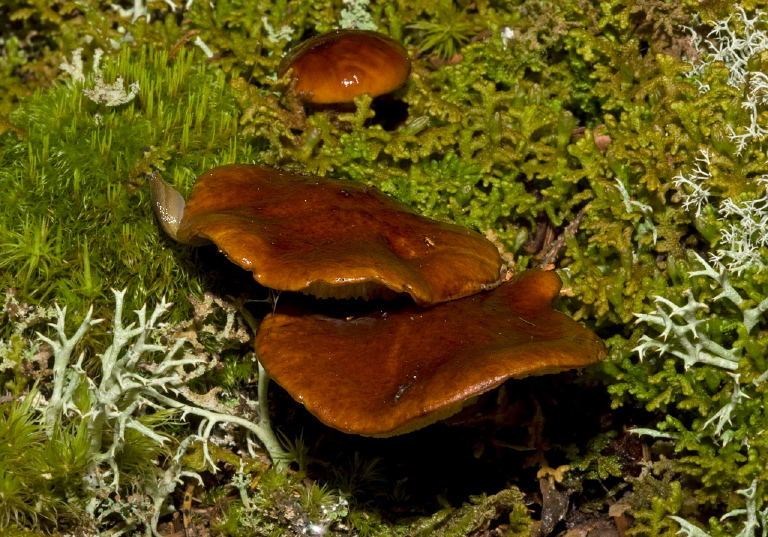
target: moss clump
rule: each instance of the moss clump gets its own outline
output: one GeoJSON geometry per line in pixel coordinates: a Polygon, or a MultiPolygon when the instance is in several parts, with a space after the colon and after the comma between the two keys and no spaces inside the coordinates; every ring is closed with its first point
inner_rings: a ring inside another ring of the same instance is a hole
{"type": "MultiPolygon", "coordinates": [[[[394,2],[312,3],[305,0],[193,2],[188,9],[171,10],[167,2],[136,3],[130,11],[87,1],[42,3],[30,0],[0,6],[0,188],[7,200],[0,207],[0,286],[16,288],[0,325],[3,376],[7,389],[26,394],[30,372],[44,377],[46,351],[31,333],[44,325],[18,311],[19,305],[65,304],[78,322],[93,302],[99,317],[111,318],[108,288],[128,288],[130,308],[162,296],[180,304],[216,286],[193,251],[162,238],[150,212],[145,173],[159,173],[186,195],[198,174],[221,163],[252,162],[372,183],[429,216],[492,232],[520,267],[554,263],[567,285],[561,307],[602,333],[610,349],[610,359],[590,376],[603,382],[616,408],[628,414],[646,448],[645,471],[618,447],[630,443],[615,422],[583,449],[564,447],[572,469],[565,486],[571,491],[590,491],[592,481],[610,481],[609,493],[595,493],[588,506],[605,511],[604,501],[621,499],[635,518],[635,535],[670,535],[678,532],[747,535],[766,525],[765,429],[768,269],[768,167],[764,142],[768,94],[765,72],[768,26],[764,1],[710,3],[616,0],[608,2],[394,2]],[[340,23],[378,28],[403,41],[413,54],[413,77],[389,102],[359,97],[354,111],[307,110],[291,97],[288,80],[273,77],[282,54],[313,32],[327,31],[340,23]],[[99,49],[109,51],[98,66],[90,67],[99,49]]],[[[467,535],[509,511],[513,530],[524,535],[527,520],[512,489],[396,527],[467,535]]],[[[194,389],[203,394],[219,383],[248,402],[252,370],[226,354],[221,368],[195,380],[194,389]]],[[[233,536],[249,522],[278,532],[287,523],[277,515],[257,520],[242,497],[224,523],[233,536]]],[[[37,511],[38,521],[52,517],[68,493],[87,503],[87,492],[59,487],[59,475],[50,483],[37,480],[48,506],[37,511]]],[[[346,521],[375,536],[384,526],[382,515],[353,504],[346,521]]],[[[78,432],[67,428],[56,444],[31,434],[30,455],[48,445],[75,446],[78,432]]],[[[196,352],[217,354],[216,335],[195,325],[196,352]]],[[[5,519],[36,523],[26,499],[5,519]]],[[[97,332],[81,346],[89,360],[104,347],[97,332]]],[[[317,506],[324,489],[306,486],[307,503],[317,506]]],[[[189,318],[193,305],[172,310],[171,322],[189,318]]],[[[280,491],[298,485],[282,482],[269,489],[290,505],[280,491]]],[[[83,462],[74,450],[71,464],[83,462]]]]}
{"type": "Polygon", "coordinates": [[[11,114],[12,124],[26,131],[24,137],[10,131],[0,136],[0,186],[9,195],[0,213],[0,240],[5,254],[0,262],[0,286],[17,288],[20,300],[40,302],[58,301],[84,312],[88,303],[101,300],[110,287],[129,287],[131,304],[138,307],[147,296],[167,296],[182,303],[189,292],[200,293],[200,277],[193,277],[190,252],[173,246],[157,230],[150,209],[144,174],[154,170],[186,192],[200,171],[227,161],[250,160],[255,147],[245,143],[238,132],[236,100],[221,71],[209,70],[183,49],[169,61],[165,50],[129,47],[107,61],[100,76],[87,72],[83,81],[65,79],[47,93],[39,92],[11,114]],[[111,84],[119,77],[140,88],[132,101],[112,107],[90,100],[82,90],[111,84]]]}

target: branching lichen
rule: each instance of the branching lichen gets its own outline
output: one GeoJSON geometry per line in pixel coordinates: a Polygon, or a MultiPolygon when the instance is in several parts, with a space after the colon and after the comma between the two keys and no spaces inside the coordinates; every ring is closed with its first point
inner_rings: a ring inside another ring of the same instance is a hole
{"type": "Polygon", "coordinates": [[[98,357],[100,370],[97,378],[84,369],[85,350],[73,361],[73,354],[94,326],[102,321],[91,318],[94,310],[90,309],[72,336],[67,335],[67,308],[56,307],[52,335],[39,337],[50,346],[53,362],[50,394],[47,401],[30,393],[24,408],[31,416],[37,412],[49,442],[58,443],[61,427],[74,428],[86,443],[78,455],[82,473],[75,481],[86,483],[92,497],[84,509],[97,524],[114,525],[111,535],[118,535],[145,525],[147,534],[156,532],[157,524],[167,499],[184,476],[203,482],[198,474],[182,467],[182,459],[192,442],[202,441],[205,460],[210,470],[216,472],[216,463],[208,454],[207,445],[219,424],[232,424],[241,427],[258,438],[278,466],[286,462],[286,454],[270,427],[266,409],[266,375],[261,371],[259,421],[253,422],[238,416],[215,401],[196,397],[184,385],[217,366],[217,359],[209,359],[208,354],[192,352],[184,337],[172,337],[180,328],[161,324],[160,319],[170,309],[170,304],[162,300],[149,314],[145,306],[136,312],[137,322],[124,325],[123,318],[125,291],[114,291],[115,310],[111,328],[112,342],[98,357]],[[142,442],[142,437],[152,442],[146,452],[138,457],[147,457],[148,469],[143,479],[142,493],[127,504],[118,499],[127,488],[121,478],[127,470],[122,467],[132,449],[131,442],[142,442]],[[155,416],[167,420],[172,414],[191,415],[201,418],[199,434],[174,439],[160,431],[155,416]],[[151,469],[157,461],[152,459],[170,444],[175,449],[164,468],[151,469]],[[143,496],[152,508],[141,508],[143,496]],[[168,343],[157,343],[166,338],[168,343]]]}
{"type": "Polygon", "coordinates": [[[673,302],[662,297],[656,297],[657,309],[650,314],[637,314],[638,322],[650,323],[663,330],[659,336],[652,338],[644,334],[640,340],[640,345],[634,349],[642,361],[645,351],[654,350],[663,355],[669,353],[681,359],[687,369],[698,363],[716,366],[731,370],[737,369],[740,356],[711,340],[698,326],[706,321],[698,317],[698,312],[708,308],[706,304],[696,301],[690,290],[686,294],[687,301],[685,305],[679,307],[673,302]]]}

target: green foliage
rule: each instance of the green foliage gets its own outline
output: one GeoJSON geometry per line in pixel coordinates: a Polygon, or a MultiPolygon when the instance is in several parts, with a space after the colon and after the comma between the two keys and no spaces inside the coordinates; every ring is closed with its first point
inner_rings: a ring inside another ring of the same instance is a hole
{"type": "Polygon", "coordinates": [[[226,162],[247,159],[253,148],[239,141],[235,98],[225,83],[223,72],[207,70],[192,53],[182,49],[169,63],[165,50],[128,49],[104,62],[103,79],[110,82],[120,77],[139,86],[138,96],[127,104],[111,107],[89,101],[81,89],[101,84],[89,75],[83,83],[72,79],[44,94],[38,93],[10,116],[13,122],[28,131],[24,140],[10,132],[0,137],[0,187],[10,195],[0,211],[0,240],[4,253],[0,267],[0,287],[17,287],[21,298],[31,301],[61,301],[83,310],[86,303],[103,298],[108,288],[129,286],[131,303],[137,306],[148,295],[165,295],[183,303],[189,291],[199,291],[199,278],[192,276],[190,251],[173,247],[159,232],[150,212],[144,174],[156,169],[185,193],[201,170],[226,162]]]}
{"type": "Polygon", "coordinates": [[[407,28],[418,30],[419,52],[430,51],[445,59],[450,59],[465,45],[469,42],[470,38],[479,33],[480,28],[476,26],[475,19],[469,17],[466,11],[469,8],[455,5],[453,0],[438,0],[432,9],[427,10],[425,14],[427,20],[420,20],[411,24],[407,28]]]}
{"type": "Polygon", "coordinates": [[[508,535],[526,537],[530,535],[530,526],[532,522],[526,515],[523,502],[524,495],[515,488],[508,488],[492,496],[473,497],[458,509],[447,507],[436,513],[431,517],[416,522],[412,525],[410,534],[417,537],[434,536],[444,537],[470,534],[488,526],[490,522],[499,518],[504,514],[508,517],[510,524],[508,535]]]}
{"type": "MultiPolygon", "coordinates": [[[[745,32],[766,32],[763,1],[717,2],[634,0],[499,3],[436,1],[355,3],[355,16],[403,41],[414,57],[411,79],[393,98],[408,114],[391,119],[386,103],[358,97],[354,111],[310,110],[291,96],[289,81],[274,78],[282,54],[311,33],[328,31],[344,19],[342,2],[232,0],[194,3],[179,16],[159,1],[127,11],[95,2],[14,0],[0,7],[0,188],[7,202],[0,206],[0,286],[16,288],[16,302],[7,302],[0,327],[1,370],[9,388],[23,395],[33,380],[19,373],[34,363],[33,377],[44,377],[43,348],[31,342],[41,320],[15,310],[15,303],[67,305],[80,321],[93,301],[99,316],[109,317],[105,290],[128,287],[130,308],[150,297],[166,296],[177,304],[212,287],[189,248],[172,244],[161,235],[151,215],[144,174],[157,171],[185,195],[200,172],[222,163],[254,162],[374,184],[428,216],[495,233],[518,267],[555,262],[567,289],[560,307],[605,334],[611,355],[600,371],[615,408],[641,407],[647,412],[637,432],[651,449],[650,469],[639,476],[627,476],[619,458],[608,449],[617,433],[606,430],[570,461],[580,481],[622,481],[636,521],[635,535],[672,535],[692,524],[713,536],[745,531],[748,510],[758,511],[766,499],[766,374],[768,274],[765,237],[768,164],[762,134],[768,105],[760,77],[766,53],[750,49],[745,67],[712,60],[714,47],[693,43],[686,25],[705,35],[718,26],[720,43],[732,47],[745,32]],[[119,88],[127,101],[114,107],[90,99],[82,90],[119,88]],[[101,49],[108,50],[101,69],[86,67],[77,78],[75,49],[82,47],[88,65],[101,49]],[[563,247],[561,255],[536,239],[550,229],[563,247]],[[733,85],[734,70],[743,69],[746,83],[733,85]],[[710,514],[735,513],[720,521],[710,514]]],[[[86,438],[81,421],[62,422],[49,438],[23,406],[3,406],[4,426],[15,442],[27,442],[21,464],[7,454],[0,484],[11,498],[0,521],[32,524],[75,517],[89,493],[63,476],[82,473],[86,438]],[[32,512],[16,483],[23,476],[49,508],[32,512]],[[48,468],[51,479],[34,478],[34,466],[48,468]]],[[[374,467],[360,463],[334,488],[291,482],[281,473],[263,474],[258,490],[242,493],[219,524],[224,534],[304,528],[333,503],[377,479],[374,467]],[[285,509],[294,509],[306,518],[284,519],[285,509]]],[[[514,488],[392,529],[392,533],[466,534],[508,514],[513,534],[524,535],[530,520],[514,488]]],[[[221,367],[191,381],[192,394],[201,397],[216,385],[225,394],[245,389],[256,375],[253,360],[237,358],[248,338],[216,339],[228,316],[206,321],[195,315],[195,352],[215,354],[221,367]]],[[[160,448],[131,429],[117,461],[127,477],[149,473],[160,448]]],[[[345,519],[367,535],[385,534],[386,523],[353,502],[345,519]]],[[[289,448],[303,478],[311,461],[302,441],[289,448]]],[[[83,384],[73,384],[73,404],[85,415],[92,404],[83,384]]],[[[181,431],[161,414],[136,424],[181,431]]],[[[114,504],[110,516],[148,507],[114,504]]],[[[210,452],[186,462],[201,472],[210,452]]],[[[92,340],[82,342],[89,359],[95,354],[92,340]]],[[[191,313],[182,307],[174,310],[175,322],[191,313]]],[[[192,309],[213,307],[201,299],[192,309]]]]}
{"type": "MultiPolygon", "coordinates": [[[[760,141],[751,135],[756,127],[749,110],[762,110],[761,81],[753,77],[743,88],[737,84],[740,64],[713,62],[705,49],[704,60],[693,68],[667,60],[659,62],[662,78],[651,86],[659,98],[652,100],[651,124],[665,126],[667,141],[646,139],[648,149],[665,147],[666,166],[658,157],[651,167],[651,150],[632,168],[630,151],[647,135],[634,128],[632,145],[625,144],[618,173],[645,185],[651,200],[663,194],[661,207],[651,202],[659,238],[654,250],[666,253],[654,301],[646,300],[635,311],[640,325],[626,338],[612,340],[614,359],[603,367],[615,380],[608,388],[616,406],[629,402],[642,404],[659,417],[653,427],[634,430],[657,442],[675,442],[668,468],[684,477],[684,489],[673,482],[669,501],[638,500],[636,517],[644,522],[634,530],[639,535],[671,535],[681,531],[689,535],[750,535],[765,522],[758,516],[758,506],[764,502],[766,477],[761,461],[768,455],[762,433],[765,429],[765,403],[766,295],[765,251],[762,246],[766,166],[760,141]],[[706,512],[724,513],[720,521],[707,519],[706,512]],[[683,157],[674,177],[671,165],[679,157],[683,157]],[[676,227],[677,238],[662,227],[676,227]],[[684,505],[698,505],[696,511],[685,510],[684,505]],[[639,353],[640,361],[631,357],[632,351],[639,353]],[[660,243],[665,234],[669,244],[660,243]]],[[[749,16],[737,10],[728,22],[714,21],[713,48],[730,53],[747,42],[734,37],[740,32],[756,32],[750,43],[759,43],[766,32],[759,13],[749,16]]],[[[642,249],[641,230],[636,224],[635,233],[642,249]]]]}
{"type": "MultiPolygon", "coordinates": [[[[28,397],[21,403],[5,403],[0,408],[0,507],[0,526],[6,527],[13,523],[26,526],[36,526],[42,523],[55,523],[58,516],[62,516],[67,509],[67,505],[63,498],[55,498],[51,484],[44,474],[46,457],[44,453],[45,445],[45,433],[40,424],[35,422],[34,415],[31,409],[33,397],[28,397]],[[39,509],[35,504],[39,501],[39,509]]],[[[61,480],[61,473],[56,476],[61,480]]]]}
{"type": "Polygon", "coordinates": [[[639,510],[633,515],[642,523],[630,531],[632,535],[641,535],[671,537],[678,534],[679,530],[678,526],[671,520],[670,516],[679,513],[682,505],[682,497],[681,486],[679,482],[671,482],[669,485],[669,491],[667,497],[659,496],[655,497],[650,500],[651,505],[649,509],[639,510]]]}
{"type": "Polygon", "coordinates": [[[611,441],[616,437],[615,430],[599,435],[593,439],[587,447],[583,456],[572,461],[569,465],[570,469],[579,471],[582,479],[605,481],[612,477],[621,477],[623,474],[623,469],[617,455],[613,455],[606,453],[606,449],[611,441]]]}

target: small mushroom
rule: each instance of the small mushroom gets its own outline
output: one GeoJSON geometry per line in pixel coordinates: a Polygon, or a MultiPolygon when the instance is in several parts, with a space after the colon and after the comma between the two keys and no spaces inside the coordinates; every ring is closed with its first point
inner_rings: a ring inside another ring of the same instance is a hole
{"type": "Polygon", "coordinates": [[[280,64],[278,71],[280,78],[291,69],[291,75],[296,81],[295,91],[306,103],[319,104],[351,103],[355,97],[366,93],[373,97],[392,92],[404,84],[410,72],[410,62],[406,51],[400,43],[378,32],[358,30],[336,30],[316,37],[303,43],[289,52],[280,64]]]}
{"type": "Polygon", "coordinates": [[[494,245],[474,231],[455,225],[433,221],[419,215],[372,187],[346,181],[292,174],[264,166],[250,165],[229,165],[211,169],[197,180],[187,203],[159,178],[150,178],[154,209],[165,230],[181,243],[196,245],[212,240],[230,260],[253,273],[255,279],[264,286],[283,291],[298,291],[322,297],[349,298],[393,297],[397,294],[409,294],[419,305],[429,305],[466,296],[499,285],[502,261],[494,245]]]}
{"type": "Polygon", "coordinates": [[[498,386],[507,380],[583,367],[605,357],[604,344],[593,332],[550,307],[562,285],[556,272],[529,270],[493,290],[424,309],[410,303],[350,318],[313,313],[291,304],[280,303],[276,312],[265,317],[257,334],[255,346],[260,362],[271,377],[322,422],[343,432],[371,436],[391,436],[412,431],[454,414],[475,397],[498,386]]]}

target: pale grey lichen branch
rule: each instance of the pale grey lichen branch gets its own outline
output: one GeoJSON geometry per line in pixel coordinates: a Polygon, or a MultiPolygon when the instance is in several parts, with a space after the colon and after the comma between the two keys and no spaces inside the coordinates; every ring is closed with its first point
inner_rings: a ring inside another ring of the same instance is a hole
{"type": "Polygon", "coordinates": [[[157,395],[156,399],[166,407],[180,410],[183,417],[193,415],[203,418],[198,428],[198,436],[206,441],[203,445],[204,459],[211,467],[212,471],[216,472],[216,465],[209,453],[207,441],[211,436],[216,425],[223,423],[229,423],[240,426],[255,435],[268,451],[274,463],[278,466],[283,466],[287,460],[287,454],[271,428],[268,417],[262,417],[267,415],[266,404],[260,408],[260,418],[258,423],[233,415],[184,404],[167,396],[157,395]]]}
{"type": "MultiPolygon", "coordinates": [[[[56,334],[55,339],[49,338],[37,331],[39,338],[51,346],[54,357],[53,369],[54,373],[52,394],[45,411],[45,423],[52,427],[60,416],[74,407],[72,403],[72,393],[77,385],[72,377],[72,373],[69,369],[72,354],[77,344],[92,326],[102,322],[102,319],[92,319],[93,308],[91,307],[75,333],[70,339],[66,336],[65,323],[67,308],[60,308],[57,304],[55,307],[57,322],[49,324],[55,329],[56,334]]],[[[83,354],[78,360],[73,371],[77,375],[82,369],[83,354]]]]}
{"type": "Polygon", "coordinates": [[[697,317],[697,311],[709,309],[707,305],[696,300],[690,290],[685,290],[686,302],[682,307],[663,297],[654,297],[657,309],[649,314],[635,314],[638,322],[645,322],[662,330],[659,336],[654,338],[644,335],[640,339],[640,344],[634,349],[642,360],[646,351],[655,351],[662,355],[670,354],[681,359],[686,369],[698,363],[708,364],[730,370],[736,370],[741,356],[732,349],[727,349],[709,338],[707,334],[698,330],[698,326],[706,320],[697,317]]]}
{"type": "Polygon", "coordinates": [[[747,505],[745,509],[737,509],[729,512],[722,516],[720,520],[724,520],[733,516],[746,515],[747,519],[744,527],[740,533],[735,537],[752,537],[756,535],[758,529],[762,528],[762,535],[765,536],[768,531],[768,508],[758,512],[758,496],[757,491],[758,483],[758,479],[754,479],[749,488],[737,491],[737,493],[745,497],[747,505]]]}
{"type": "Polygon", "coordinates": [[[59,66],[63,71],[69,74],[73,81],[78,82],[85,82],[85,75],[83,70],[84,68],[82,57],[83,48],[75,48],[72,53],[72,59],[71,63],[64,60],[59,66]]]}
{"type": "MultiPolygon", "coordinates": [[[[723,430],[727,424],[731,424],[731,414],[735,410],[743,403],[743,399],[749,398],[741,389],[739,381],[740,375],[728,373],[733,379],[733,391],[727,403],[701,426],[700,431],[692,434],[699,440],[705,436],[709,436],[713,438],[718,438],[723,446],[727,445],[734,437],[735,431],[728,429],[723,430]],[[706,430],[713,424],[715,424],[714,430],[706,430]]],[[[631,430],[634,434],[650,436],[656,438],[675,440],[679,440],[684,436],[680,433],[665,431],[647,428],[635,428],[631,430]]],[[[744,439],[745,446],[748,439],[744,439]]]]}
{"type": "MultiPolygon", "coordinates": [[[[747,506],[743,509],[735,509],[723,515],[720,519],[721,521],[736,516],[746,516],[743,529],[733,537],[758,537],[759,534],[764,537],[768,532],[768,508],[758,511],[758,502],[759,496],[757,492],[758,484],[758,479],[754,479],[749,488],[737,491],[737,493],[745,497],[747,506]],[[763,530],[759,533],[758,534],[758,530],[763,530]]],[[[669,517],[674,520],[680,525],[681,529],[679,533],[689,537],[712,537],[710,534],[678,516],[669,517]]]]}
{"type": "Polygon", "coordinates": [[[768,136],[768,128],[762,124],[760,116],[762,109],[768,102],[768,75],[758,71],[749,73],[746,85],[746,99],[741,103],[741,107],[748,111],[750,121],[745,125],[739,125],[735,130],[732,124],[728,126],[730,139],[737,144],[737,154],[742,154],[752,142],[764,142],[768,136]]]}
{"type": "Polygon", "coordinates": [[[686,27],[694,35],[693,44],[704,58],[702,62],[694,62],[694,69],[688,76],[701,76],[705,68],[715,62],[723,62],[729,70],[729,85],[739,89],[743,86],[749,73],[747,66],[750,58],[755,55],[768,49],[768,35],[763,28],[768,23],[768,19],[762,11],[756,10],[754,17],[750,18],[741,6],[737,6],[734,13],[724,20],[716,21],[712,29],[708,34],[706,39],[702,39],[692,28],[686,27]]]}
{"type": "MultiPolygon", "coordinates": [[[[708,310],[709,304],[697,301],[690,290],[685,290],[686,302],[682,307],[663,297],[655,297],[656,310],[648,314],[636,314],[637,322],[646,322],[661,332],[655,337],[645,335],[641,336],[639,345],[634,349],[642,360],[646,352],[655,351],[661,354],[667,353],[682,359],[687,369],[697,363],[712,365],[732,371],[736,369],[741,358],[741,349],[727,348],[711,340],[708,334],[697,328],[708,319],[698,317],[698,312],[708,310]]],[[[741,311],[743,326],[746,334],[751,333],[768,309],[768,298],[764,299],[756,305],[749,307],[747,301],[732,284],[728,270],[721,265],[717,269],[697,253],[691,252],[693,259],[702,268],[689,272],[690,277],[705,276],[711,279],[720,292],[710,301],[713,304],[725,298],[741,311]]]]}
{"type": "Polygon", "coordinates": [[[343,29],[354,29],[378,31],[378,27],[374,21],[369,11],[369,0],[342,0],[343,8],[340,14],[339,27],[343,29]]]}
{"type": "Polygon", "coordinates": [[[642,435],[650,436],[656,438],[666,439],[671,440],[679,440],[682,438],[682,434],[670,432],[655,430],[657,429],[643,428],[632,428],[631,432],[635,434],[642,435]]]}
{"type": "Polygon", "coordinates": [[[676,516],[670,516],[670,518],[674,520],[679,524],[681,528],[678,533],[687,537],[712,537],[711,535],[700,528],[696,526],[684,519],[680,517],[676,516]]]}
{"type": "MultiPolygon", "coordinates": [[[[133,24],[141,17],[146,17],[147,23],[151,22],[151,16],[147,7],[147,0],[133,0],[133,7],[128,9],[124,8],[118,4],[112,4],[111,7],[122,17],[130,17],[133,24]]],[[[170,8],[172,12],[176,11],[179,8],[170,0],[164,0],[165,4],[170,8]]],[[[192,2],[187,2],[187,9],[192,2]]]]}
{"type": "MultiPolygon", "coordinates": [[[[742,322],[737,321],[730,327],[740,334],[748,336],[755,328],[768,308],[768,297],[757,304],[745,298],[731,279],[729,272],[722,266],[715,268],[697,253],[691,251],[691,260],[701,268],[688,272],[691,278],[702,276],[711,279],[711,288],[703,283],[704,288],[720,292],[705,303],[697,301],[690,289],[685,291],[687,301],[682,307],[662,297],[656,297],[657,309],[649,314],[637,314],[638,322],[646,322],[660,333],[655,337],[641,335],[640,344],[635,348],[642,360],[646,351],[653,351],[674,356],[682,360],[686,369],[696,364],[710,365],[733,371],[737,369],[743,353],[742,347],[727,348],[711,340],[707,331],[700,326],[711,318],[700,315],[712,305],[723,300],[731,302],[742,315],[742,322]]],[[[740,385],[740,375],[729,373],[733,380],[730,384],[732,390],[727,402],[702,425],[697,437],[710,436],[725,446],[734,439],[737,432],[726,426],[731,423],[732,413],[744,405],[744,399],[749,398],[740,385]]],[[[680,438],[676,434],[647,429],[635,429],[635,433],[670,439],[680,438]]],[[[768,379],[768,371],[752,382],[757,385],[768,379]]],[[[747,443],[749,439],[745,438],[742,442],[747,443]]]]}
{"type": "Polygon", "coordinates": [[[209,59],[213,57],[214,55],[213,51],[209,48],[207,44],[199,37],[201,36],[196,36],[193,42],[193,44],[200,48],[204,55],[209,59]]]}
{"type": "MultiPolygon", "coordinates": [[[[768,261],[764,254],[768,244],[768,175],[756,179],[757,187],[763,191],[761,195],[751,199],[734,200],[730,198],[723,198],[715,208],[722,228],[716,242],[716,250],[709,255],[715,265],[725,267],[727,271],[738,275],[749,269],[755,268],[759,269],[768,268],[768,261]]],[[[683,209],[693,210],[696,217],[701,217],[704,209],[709,203],[711,192],[707,184],[712,178],[710,151],[702,150],[692,171],[687,174],[679,173],[674,179],[675,186],[680,190],[683,209]]]]}
{"type": "Polygon", "coordinates": [[[291,39],[294,33],[294,29],[288,25],[284,25],[276,29],[271,25],[267,16],[263,16],[261,20],[266,36],[265,36],[268,41],[272,43],[277,43],[281,41],[287,41],[291,39]]]}
{"type": "Polygon", "coordinates": [[[193,442],[203,440],[195,435],[190,435],[180,443],[173,458],[172,457],[171,463],[163,473],[162,478],[154,482],[149,483],[145,490],[149,494],[153,501],[153,517],[151,523],[151,528],[156,528],[162,512],[162,508],[166,500],[174,491],[177,484],[183,484],[182,477],[188,477],[194,479],[201,485],[203,485],[203,481],[199,473],[183,470],[182,459],[193,442]]]}
{"type": "Polygon", "coordinates": [[[515,34],[514,30],[508,26],[502,26],[500,29],[500,35],[503,49],[506,50],[510,42],[515,34]]]}
{"type": "Polygon", "coordinates": [[[765,248],[768,247],[768,177],[761,177],[757,181],[764,191],[762,196],[752,200],[742,200],[737,202],[727,198],[722,201],[719,208],[719,213],[726,224],[722,231],[719,243],[726,247],[718,249],[712,256],[714,262],[726,265],[729,271],[739,274],[752,267],[768,268],[768,260],[764,255],[765,248]]]}
{"type": "MultiPolygon", "coordinates": [[[[191,435],[181,443],[175,461],[180,460],[192,438],[202,440],[206,461],[215,472],[216,467],[207,450],[207,444],[217,424],[231,424],[242,427],[257,437],[265,447],[277,465],[282,466],[287,462],[287,455],[271,428],[267,411],[266,392],[268,377],[260,368],[259,390],[260,420],[256,423],[223,411],[219,404],[214,411],[204,407],[205,398],[184,398],[183,393],[190,393],[185,383],[215,366],[217,362],[185,349],[185,338],[176,338],[167,345],[152,342],[152,337],[161,327],[160,319],[172,305],[163,299],[148,315],[146,305],[135,312],[138,321],[125,325],[123,319],[125,291],[114,291],[115,305],[111,344],[104,352],[97,355],[101,363],[101,378],[98,382],[88,376],[83,367],[84,352],[73,365],[72,353],[91,327],[102,320],[92,320],[91,309],[72,337],[68,337],[65,329],[67,309],[56,308],[57,322],[50,325],[55,329],[53,337],[39,335],[51,347],[54,358],[52,396],[48,404],[39,409],[51,429],[76,414],[85,421],[90,439],[90,457],[93,462],[91,473],[99,474],[104,490],[117,492],[120,482],[119,454],[125,446],[125,429],[132,429],[162,445],[168,438],[141,421],[148,407],[155,411],[176,410],[184,416],[193,415],[202,418],[199,435],[191,435]],[[90,400],[88,412],[80,412],[75,402],[75,392],[85,381],[90,400]],[[103,464],[109,467],[109,472],[98,471],[103,464]]],[[[160,508],[180,476],[197,476],[172,465],[158,483],[153,497],[154,509],[153,521],[148,531],[154,533],[160,508]]],[[[228,311],[227,322],[229,332],[238,335],[233,329],[234,317],[228,311]]],[[[125,521],[115,535],[134,526],[132,521],[125,521]]],[[[89,508],[92,515],[98,507],[98,502],[89,508]]],[[[205,308],[205,303],[198,303],[199,309],[205,308]]]]}
{"type": "Polygon", "coordinates": [[[747,333],[751,333],[753,329],[758,323],[765,312],[768,311],[768,298],[764,299],[754,307],[748,308],[744,306],[745,300],[732,285],[726,270],[721,266],[719,271],[716,270],[708,263],[696,252],[692,252],[692,254],[702,266],[702,270],[689,272],[690,276],[697,276],[702,275],[710,277],[719,285],[722,290],[720,294],[714,297],[713,302],[725,297],[740,309],[743,317],[743,324],[747,333]]]}
{"type": "Polygon", "coordinates": [[[730,374],[733,378],[733,392],[727,404],[723,407],[702,425],[702,431],[716,421],[715,428],[713,432],[713,436],[718,437],[722,436],[720,440],[723,446],[727,445],[732,440],[735,433],[733,430],[729,429],[723,433],[723,429],[726,424],[731,424],[731,415],[733,411],[739,407],[743,399],[750,398],[741,389],[739,381],[740,375],[736,374],[730,374]]]}
{"type": "Polygon", "coordinates": [[[688,176],[681,172],[673,178],[674,185],[681,191],[683,203],[682,204],[683,209],[688,210],[695,208],[695,216],[700,217],[704,206],[708,205],[708,200],[712,193],[706,186],[706,182],[712,177],[709,168],[711,165],[711,155],[707,149],[700,150],[700,156],[696,157],[694,167],[688,176]]]}

